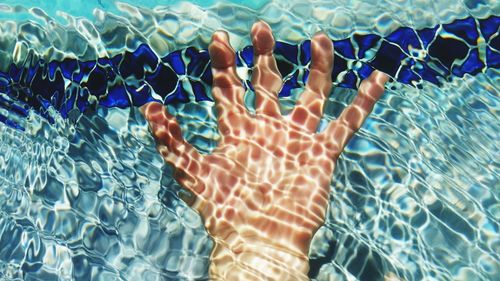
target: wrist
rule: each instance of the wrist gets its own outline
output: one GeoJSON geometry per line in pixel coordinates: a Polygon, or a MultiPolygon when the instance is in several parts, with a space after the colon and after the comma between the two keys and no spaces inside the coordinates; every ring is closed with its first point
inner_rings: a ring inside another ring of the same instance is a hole
{"type": "Polygon", "coordinates": [[[211,257],[210,276],[216,280],[308,280],[309,262],[307,254],[287,245],[272,243],[268,243],[258,240],[248,241],[248,239],[244,240],[239,237],[230,242],[220,240],[215,242],[215,246],[211,257]]]}

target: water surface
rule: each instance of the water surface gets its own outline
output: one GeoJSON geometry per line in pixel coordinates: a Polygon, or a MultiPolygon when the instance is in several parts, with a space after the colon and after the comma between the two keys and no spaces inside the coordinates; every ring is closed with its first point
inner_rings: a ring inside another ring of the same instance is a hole
{"type": "MultiPolygon", "coordinates": [[[[316,233],[310,253],[312,278],[318,280],[382,280],[385,276],[407,280],[495,280],[500,278],[498,221],[500,217],[498,148],[499,72],[497,68],[486,67],[477,74],[443,80],[438,85],[423,80],[418,86],[392,81],[371,116],[341,155],[332,179],[331,199],[326,224],[316,233]]],[[[197,215],[177,196],[180,188],[156,151],[144,119],[135,107],[107,108],[102,106],[64,118],[54,109],[44,115],[29,109],[25,118],[2,102],[0,113],[24,126],[24,132],[0,122],[0,279],[15,280],[206,280],[212,242],[197,215]]],[[[446,1],[316,1],[306,4],[299,1],[278,1],[244,6],[235,2],[163,3],[140,8],[129,4],[103,0],[89,3],[55,1],[50,5],[42,1],[2,1],[0,17],[0,71],[6,71],[11,63],[22,64],[29,57],[49,62],[66,58],[93,60],[135,50],[142,44],[147,44],[160,57],[189,46],[206,49],[212,32],[218,29],[228,30],[234,47],[239,50],[250,44],[248,33],[256,18],[269,21],[278,40],[295,45],[308,39],[318,30],[325,30],[334,40],[342,40],[356,33],[386,36],[401,26],[419,30],[465,18],[483,19],[499,15],[500,6],[493,1],[464,1],[453,5],[446,1]]],[[[219,140],[213,102],[193,100],[171,103],[168,108],[180,120],[184,136],[201,151],[209,152],[219,140]]],[[[355,90],[336,87],[327,102],[323,124],[334,118],[355,96],[355,90]]],[[[298,90],[281,99],[285,112],[294,103],[298,90]]],[[[491,38],[499,38],[497,29],[491,38]]]]}

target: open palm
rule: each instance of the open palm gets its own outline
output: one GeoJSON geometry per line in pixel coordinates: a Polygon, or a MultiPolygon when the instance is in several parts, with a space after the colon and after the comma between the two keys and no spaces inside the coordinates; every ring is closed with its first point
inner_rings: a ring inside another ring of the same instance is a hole
{"type": "Polygon", "coordinates": [[[289,115],[284,116],[280,113],[278,95],[282,82],[273,53],[274,41],[270,27],[265,22],[256,22],[251,31],[254,53],[254,68],[252,82],[256,95],[256,115],[249,114],[244,105],[243,98],[245,90],[236,73],[234,52],[229,43],[227,33],[217,31],[213,36],[209,49],[214,80],[212,93],[216,103],[221,140],[211,155],[203,155],[183,139],[179,125],[162,104],[154,102],[145,105],[142,110],[158,143],[158,149],[165,160],[176,168],[175,177],[182,186],[194,194],[195,199],[192,205],[200,214],[210,235],[215,239],[215,245],[211,259],[210,274],[212,278],[230,280],[290,280],[307,280],[308,263],[307,256],[310,242],[315,232],[324,222],[328,201],[329,187],[336,160],[348,141],[359,128],[383,92],[387,76],[377,71],[361,83],[358,95],[350,106],[321,133],[315,133],[323,110],[323,105],[332,88],[331,73],[333,66],[333,46],[331,40],[321,32],[312,38],[312,59],[309,76],[306,87],[295,107],[289,115]]]}

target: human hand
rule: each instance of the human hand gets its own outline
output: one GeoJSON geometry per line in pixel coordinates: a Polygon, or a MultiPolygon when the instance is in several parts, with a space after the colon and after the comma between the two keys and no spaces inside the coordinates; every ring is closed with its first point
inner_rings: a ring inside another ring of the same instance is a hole
{"type": "Polygon", "coordinates": [[[141,108],[157,141],[159,151],[164,159],[175,167],[175,179],[195,196],[192,206],[198,211],[215,243],[211,258],[210,278],[229,280],[306,280],[309,267],[307,256],[311,239],[318,228],[324,223],[328,200],[330,183],[336,160],[348,141],[359,128],[383,92],[387,76],[377,71],[361,83],[357,97],[343,112],[338,119],[330,123],[322,133],[315,133],[323,111],[323,105],[332,88],[333,48],[332,42],[323,32],[314,36],[311,43],[312,59],[309,76],[305,89],[292,112],[284,117],[280,112],[278,94],[283,82],[273,55],[274,41],[270,27],[265,22],[257,22],[252,28],[251,34],[254,50],[254,67],[252,81],[256,94],[256,114],[252,115],[245,108],[243,98],[245,90],[236,72],[235,55],[225,32],[214,32],[209,49],[214,80],[212,92],[218,115],[218,123],[221,140],[210,155],[203,155],[183,139],[179,125],[173,116],[169,114],[161,103],[154,102],[146,104],[141,108]]]}

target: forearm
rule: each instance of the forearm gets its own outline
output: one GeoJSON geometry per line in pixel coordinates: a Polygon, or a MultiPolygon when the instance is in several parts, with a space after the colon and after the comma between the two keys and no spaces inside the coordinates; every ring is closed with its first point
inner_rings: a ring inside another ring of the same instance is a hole
{"type": "Polygon", "coordinates": [[[239,239],[228,243],[225,241],[216,241],[214,249],[212,253],[209,271],[211,280],[250,280],[254,281],[259,280],[277,280],[281,281],[290,280],[309,280],[307,274],[309,270],[309,263],[307,253],[302,253],[283,245],[271,244],[254,240],[250,242],[239,239]]]}

